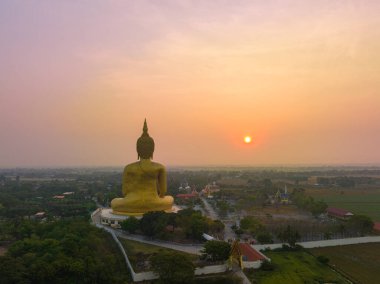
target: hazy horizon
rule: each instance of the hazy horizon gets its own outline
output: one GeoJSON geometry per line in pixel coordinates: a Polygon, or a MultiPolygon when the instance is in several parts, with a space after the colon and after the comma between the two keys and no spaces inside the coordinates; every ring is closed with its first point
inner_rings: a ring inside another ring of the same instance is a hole
{"type": "Polygon", "coordinates": [[[380,58],[378,54],[380,47],[380,1],[372,1],[179,1],[17,1],[5,0],[0,2],[0,142],[0,168],[29,167],[98,167],[104,165],[124,165],[137,160],[136,141],[141,134],[144,118],[148,123],[149,132],[156,144],[154,160],[167,166],[222,165],[230,166],[285,165],[380,165],[380,58]],[[244,144],[243,137],[251,135],[254,143],[244,144]]]}

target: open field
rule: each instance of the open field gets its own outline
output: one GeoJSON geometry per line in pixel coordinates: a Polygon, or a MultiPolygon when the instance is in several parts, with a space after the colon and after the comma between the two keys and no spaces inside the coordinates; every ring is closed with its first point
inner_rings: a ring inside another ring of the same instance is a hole
{"type": "Polygon", "coordinates": [[[320,248],[311,249],[310,251],[316,256],[321,255],[327,256],[330,260],[329,264],[335,267],[351,277],[356,282],[361,283],[372,284],[379,283],[380,259],[380,243],[372,243],[370,244],[361,244],[341,246],[320,248]]]}
{"type": "Polygon", "coordinates": [[[375,221],[380,221],[380,190],[378,189],[365,190],[365,189],[356,190],[350,189],[350,190],[316,189],[309,189],[306,193],[315,198],[320,200],[324,200],[329,206],[341,208],[348,210],[356,214],[362,214],[366,215],[370,217],[375,221]]]}
{"type": "MultiPolygon", "coordinates": [[[[119,239],[123,246],[134,269],[137,272],[144,270],[143,263],[150,258],[150,256],[163,250],[172,250],[169,249],[153,245],[143,243],[135,241],[119,238],[119,239]]],[[[189,256],[193,261],[197,261],[200,257],[198,255],[190,254],[183,252],[175,251],[180,254],[189,256]]]]}
{"type": "Polygon", "coordinates": [[[274,271],[267,271],[257,270],[246,272],[247,276],[253,283],[268,284],[276,284],[281,283],[281,284],[314,283],[348,283],[343,277],[331,269],[326,265],[319,263],[315,257],[303,251],[291,252],[285,251],[287,252],[265,252],[264,254],[270,258],[275,266],[274,271]]]}

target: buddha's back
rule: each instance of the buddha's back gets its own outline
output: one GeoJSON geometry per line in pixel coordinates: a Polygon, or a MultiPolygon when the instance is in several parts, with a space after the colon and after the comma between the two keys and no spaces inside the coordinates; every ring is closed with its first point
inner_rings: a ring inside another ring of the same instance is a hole
{"type": "Polygon", "coordinates": [[[131,197],[136,197],[136,195],[145,199],[153,199],[158,198],[158,191],[159,193],[158,183],[161,173],[165,168],[160,164],[152,162],[149,160],[144,160],[127,165],[124,170],[123,179],[123,192],[125,196],[131,197]]]}

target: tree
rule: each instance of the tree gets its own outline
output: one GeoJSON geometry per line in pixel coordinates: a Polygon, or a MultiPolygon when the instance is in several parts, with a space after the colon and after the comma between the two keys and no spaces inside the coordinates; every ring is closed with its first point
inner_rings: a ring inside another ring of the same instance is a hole
{"type": "Polygon", "coordinates": [[[244,230],[248,231],[252,234],[255,234],[263,230],[264,227],[263,226],[259,220],[252,216],[245,216],[240,222],[240,228],[244,230]]]}
{"type": "Polygon", "coordinates": [[[213,221],[209,222],[208,226],[209,228],[209,232],[212,233],[219,233],[223,232],[223,231],[225,227],[225,225],[219,220],[211,220],[213,221]]]}
{"type": "Polygon", "coordinates": [[[228,259],[230,255],[231,250],[231,246],[229,243],[222,241],[211,240],[206,242],[202,251],[204,257],[210,257],[214,261],[224,261],[228,259]]]}
{"type": "Polygon", "coordinates": [[[288,225],[287,228],[278,234],[278,238],[283,242],[288,242],[291,247],[295,247],[296,243],[300,238],[298,231],[288,225]]]}
{"type": "Polygon", "coordinates": [[[130,217],[122,222],[121,223],[121,228],[125,231],[129,231],[127,232],[133,233],[139,228],[140,224],[139,220],[135,217],[134,216],[130,216],[130,217]]]}
{"type": "Polygon", "coordinates": [[[371,232],[372,232],[374,224],[370,217],[363,215],[355,215],[351,217],[347,223],[347,228],[352,231],[357,232],[361,235],[367,234],[371,232]]]}
{"type": "Polygon", "coordinates": [[[257,241],[261,243],[262,244],[264,244],[273,243],[272,234],[266,231],[262,231],[264,232],[259,232],[256,236],[257,241]]]}
{"type": "Polygon", "coordinates": [[[328,264],[329,260],[329,258],[323,255],[319,255],[318,257],[317,255],[317,259],[320,263],[324,264],[328,264]]]}
{"type": "Polygon", "coordinates": [[[143,233],[148,236],[152,237],[160,232],[162,232],[166,225],[165,218],[165,212],[161,211],[157,211],[159,212],[151,212],[145,213],[140,221],[140,228],[143,233]]]}
{"type": "Polygon", "coordinates": [[[190,257],[184,254],[172,251],[166,251],[164,250],[159,252],[151,257],[151,262],[153,271],[157,273],[162,283],[174,284],[178,283],[193,283],[195,267],[190,258],[190,257]]]}

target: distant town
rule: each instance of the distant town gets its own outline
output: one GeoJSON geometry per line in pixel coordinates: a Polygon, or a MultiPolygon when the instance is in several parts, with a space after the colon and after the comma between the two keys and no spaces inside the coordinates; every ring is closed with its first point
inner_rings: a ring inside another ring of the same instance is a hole
{"type": "MultiPolygon", "coordinates": [[[[174,197],[174,202],[179,211],[175,213],[156,212],[145,214],[141,218],[115,219],[102,213],[105,207],[109,209],[111,200],[121,195],[121,168],[9,169],[0,169],[0,261],[4,277],[11,283],[23,277],[41,283],[49,278],[49,268],[56,275],[65,271],[75,279],[78,273],[89,273],[81,260],[84,252],[77,246],[80,242],[84,249],[94,248],[86,257],[98,258],[92,269],[97,271],[97,280],[111,277],[112,271],[123,271],[116,277],[112,275],[114,283],[125,283],[143,276],[144,281],[154,281],[147,273],[151,273],[154,256],[165,250],[184,254],[196,268],[194,276],[198,283],[218,283],[213,281],[231,281],[226,283],[243,283],[241,272],[252,283],[274,279],[280,275],[290,273],[289,261],[284,258],[291,258],[296,266],[305,267],[310,266],[313,273],[293,276],[300,281],[315,281],[341,283],[374,283],[379,266],[374,261],[380,254],[379,240],[375,241],[380,232],[380,168],[342,167],[322,167],[318,168],[203,168],[199,169],[171,168],[168,173],[168,193],[174,197]],[[125,250],[130,266],[125,265],[121,252],[106,232],[95,227],[110,229],[125,250]],[[48,256],[41,247],[56,248],[48,256]],[[107,259],[107,255],[118,255],[112,264],[107,259]],[[214,242],[218,245],[216,254],[209,244],[214,242]],[[68,253],[74,241],[77,251],[68,253]],[[84,227],[78,236],[77,226],[84,227]],[[234,273],[234,262],[240,273],[234,273]],[[99,246],[93,248],[95,237],[99,246]],[[228,245],[227,250],[222,248],[224,243],[228,245]],[[12,264],[13,269],[3,270],[12,264]],[[30,276],[38,270],[39,274],[30,276]]],[[[96,281],[89,276],[86,282],[96,281]]]]}

